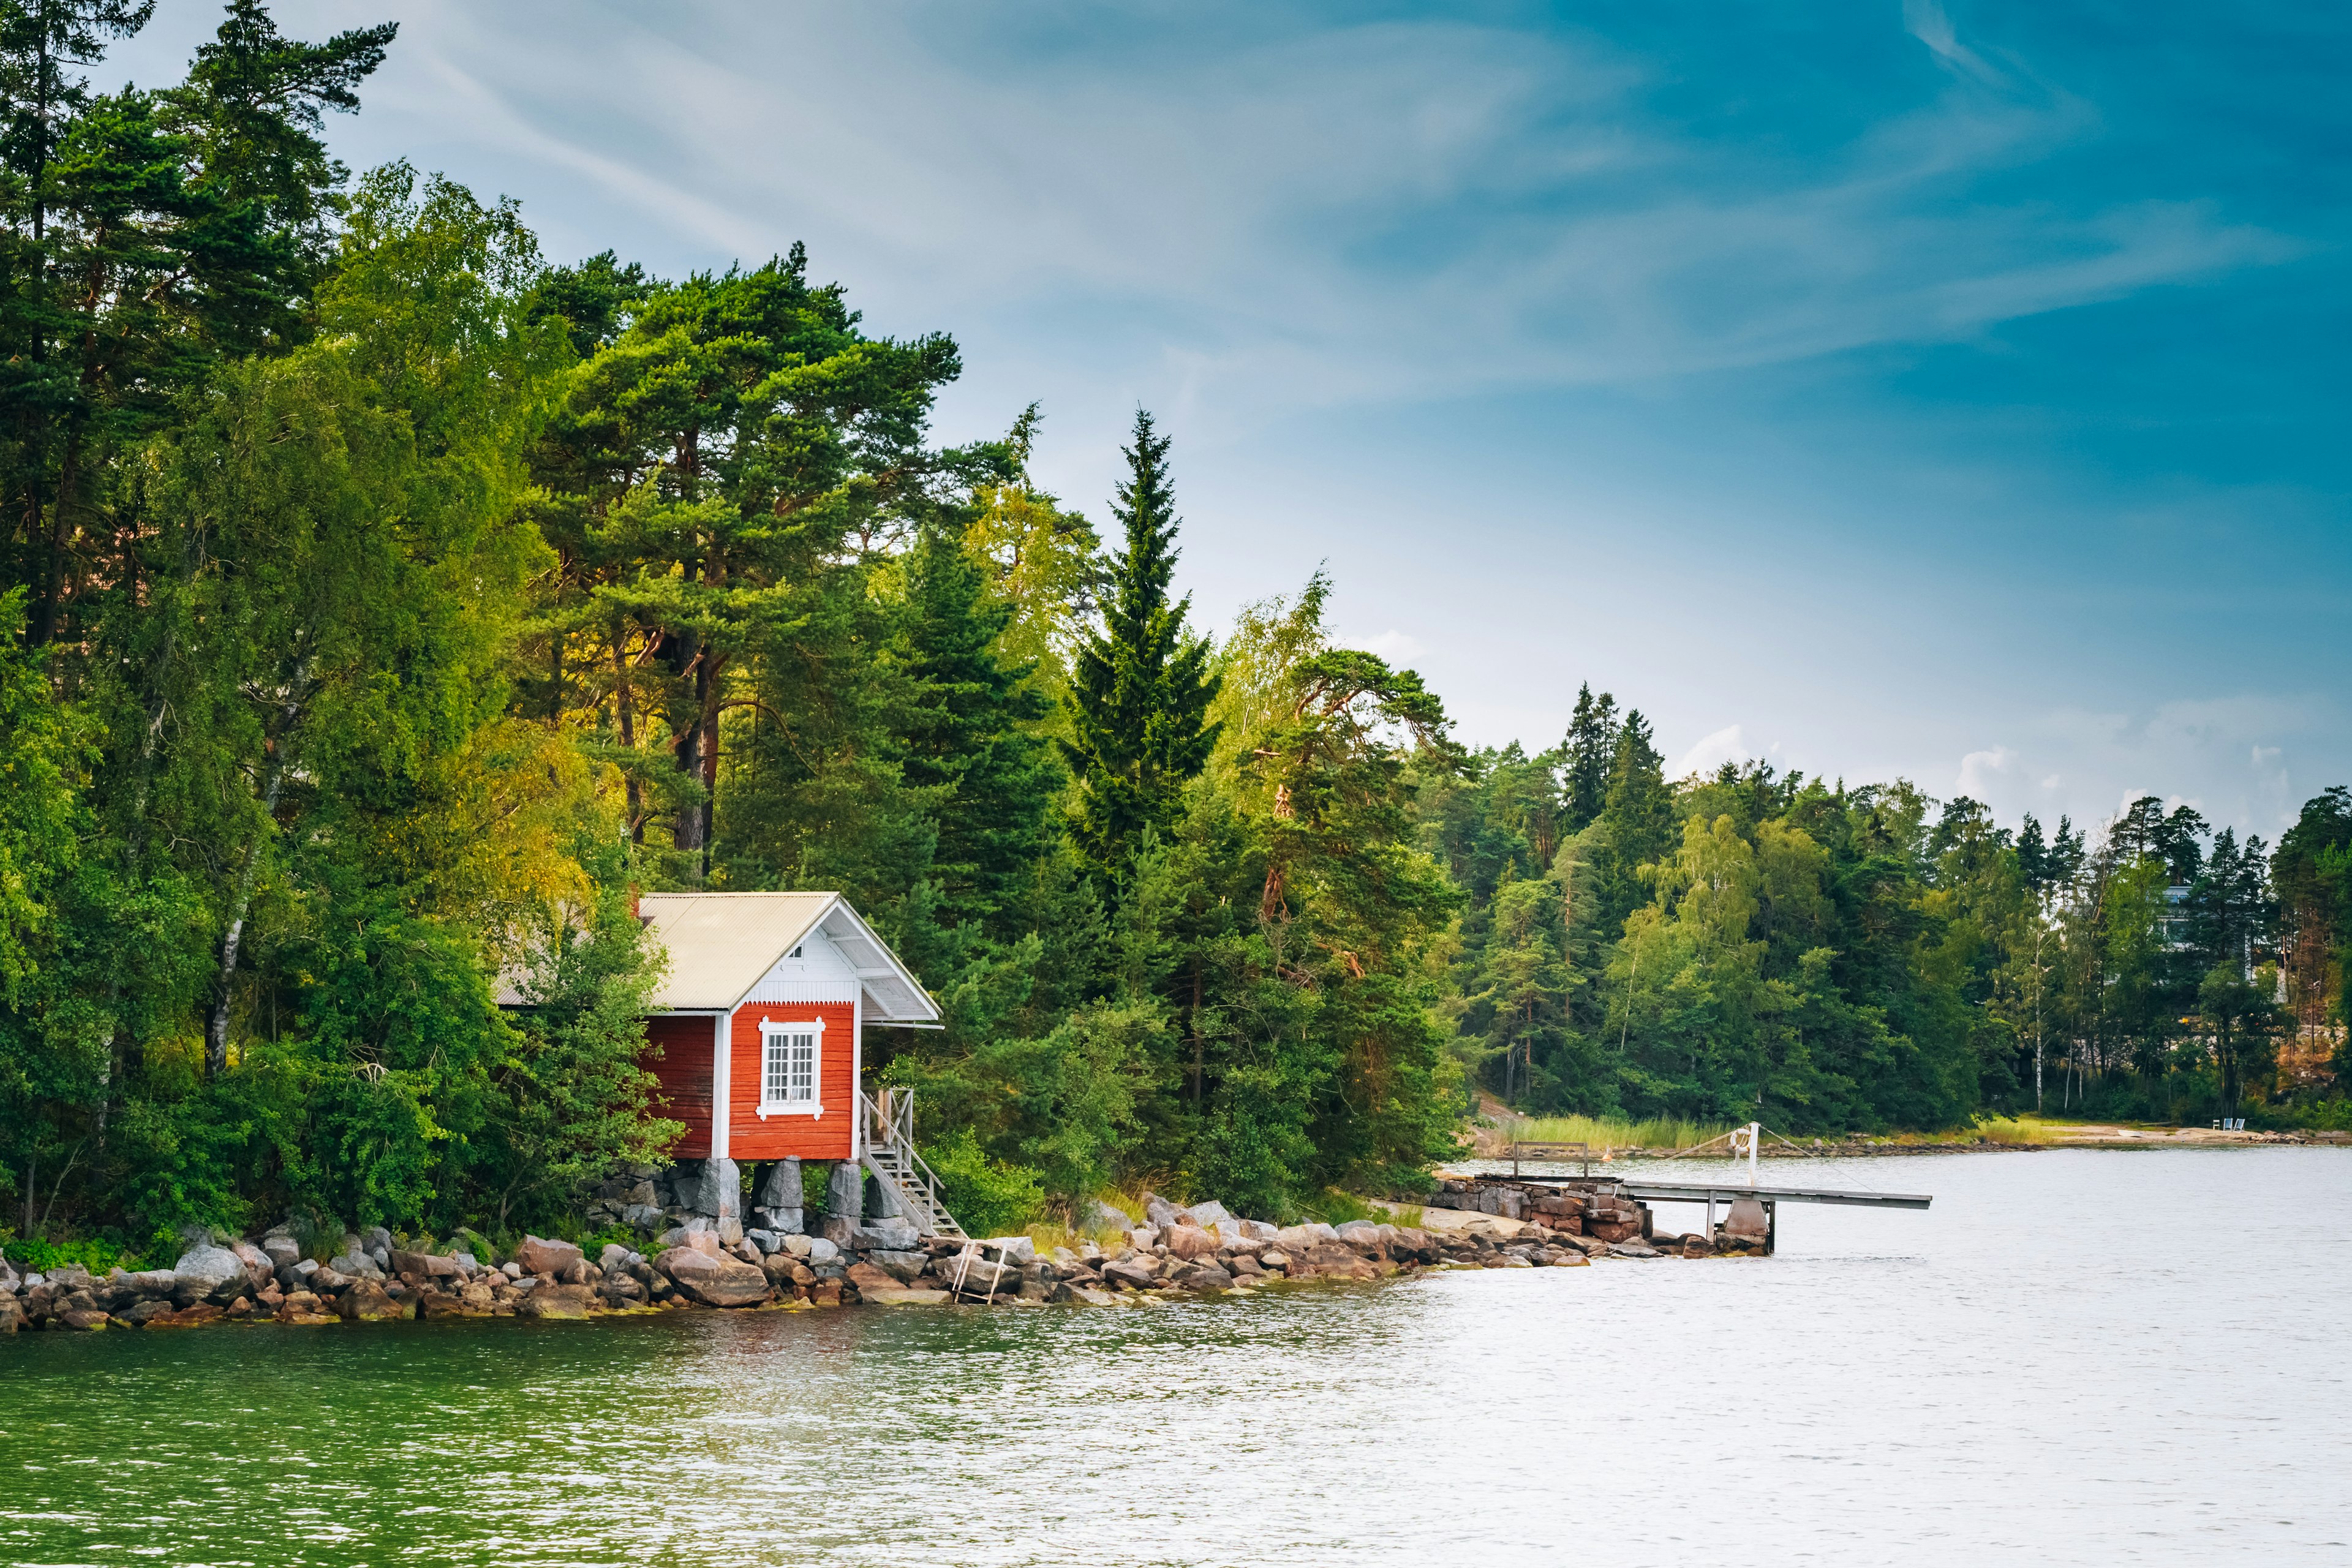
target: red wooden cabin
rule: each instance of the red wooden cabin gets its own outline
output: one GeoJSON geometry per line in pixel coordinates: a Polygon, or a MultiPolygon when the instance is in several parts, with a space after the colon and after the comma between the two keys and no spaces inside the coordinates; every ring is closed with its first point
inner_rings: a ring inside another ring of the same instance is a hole
{"type": "Polygon", "coordinates": [[[860,1160],[863,1033],[867,1026],[938,1026],[940,1013],[920,984],[840,895],[829,892],[646,894],[638,902],[646,934],[667,950],[668,967],[646,1026],[649,1041],[661,1048],[646,1063],[663,1086],[659,1113],[685,1124],[672,1158],[860,1160]]]}

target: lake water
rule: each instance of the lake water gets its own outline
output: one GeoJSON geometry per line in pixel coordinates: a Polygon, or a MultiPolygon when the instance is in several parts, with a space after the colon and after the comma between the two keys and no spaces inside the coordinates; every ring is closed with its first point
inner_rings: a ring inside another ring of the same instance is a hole
{"type": "Polygon", "coordinates": [[[1935,1194],[1928,1214],[1784,1205],[1777,1258],[1455,1272],[1370,1287],[1315,1287],[1147,1310],[880,1310],[18,1337],[0,1342],[0,1561],[28,1563],[2345,1563],[2352,1543],[2352,1150],[1992,1153],[1768,1167],[1768,1177],[1935,1194]]]}

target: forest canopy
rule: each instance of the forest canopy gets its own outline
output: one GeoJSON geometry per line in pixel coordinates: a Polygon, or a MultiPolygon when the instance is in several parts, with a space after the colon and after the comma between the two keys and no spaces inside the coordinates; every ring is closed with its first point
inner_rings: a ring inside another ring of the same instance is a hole
{"type": "Polygon", "coordinates": [[[877,1046],[869,1069],[919,1095],[920,1137],[960,1192],[1018,1219],[1139,1177],[1285,1214],[1332,1189],[1415,1191],[1486,1093],[1525,1110],[1765,1122],[1792,1133],[1959,1126],[1985,1111],[2341,1117],[2346,940],[2352,935],[2352,795],[2328,790],[2273,847],[2147,798],[2100,830],[1997,826],[1981,804],[1742,766],[1670,780],[1643,715],[1584,687],[1556,745],[1469,751],[1421,678],[1330,634],[1331,578],[1278,585],[1216,636],[1178,591],[1181,452],[1138,410],[1118,493],[1095,521],[1032,477],[1040,412],[959,447],[937,439],[933,402],[962,368],[950,335],[877,332],[803,250],[668,279],[614,253],[551,265],[516,207],[397,163],[353,177],[327,151],[324,115],[352,111],[395,36],[390,24],[306,43],[238,0],[174,87],[101,92],[89,73],[150,9],[123,0],[0,4],[0,1200],[21,1235],[159,1233],[303,1209],[362,1224],[550,1226],[618,1163],[656,1159],[678,1129],[656,1114],[639,1016],[658,964],[631,916],[633,890],[824,889],[845,892],[941,1002],[944,1030],[877,1046]]]}

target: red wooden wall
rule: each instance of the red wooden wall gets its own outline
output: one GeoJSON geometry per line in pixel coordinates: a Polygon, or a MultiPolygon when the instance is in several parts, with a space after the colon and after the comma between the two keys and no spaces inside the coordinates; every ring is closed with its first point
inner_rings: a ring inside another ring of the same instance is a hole
{"type": "Polygon", "coordinates": [[[705,1158],[709,1153],[713,1087],[713,1058],[718,1020],[711,1016],[656,1016],[645,1020],[648,1044],[661,1047],[658,1057],[649,1050],[643,1065],[659,1079],[656,1114],[682,1122],[686,1130],[669,1151],[673,1158],[705,1158]]]}
{"type": "Polygon", "coordinates": [[[730,1157],[740,1162],[791,1157],[835,1161],[849,1158],[859,1086],[853,1080],[855,1012],[850,1003],[761,1003],[745,1004],[734,1016],[730,1057],[730,1157]],[[761,1022],[768,1020],[796,1022],[823,1019],[819,1098],[825,1110],[821,1119],[800,1115],[760,1117],[761,1022]]]}

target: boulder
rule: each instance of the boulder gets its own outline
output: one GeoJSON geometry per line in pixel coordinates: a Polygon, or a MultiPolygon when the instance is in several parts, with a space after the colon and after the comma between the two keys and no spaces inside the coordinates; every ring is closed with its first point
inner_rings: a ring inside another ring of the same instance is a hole
{"type": "Polygon", "coordinates": [[[274,1232],[264,1237],[259,1248],[270,1260],[274,1271],[279,1268],[289,1267],[300,1259],[300,1248],[291,1237],[281,1232],[274,1232]]]}
{"type": "Polygon", "coordinates": [[[847,1245],[856,1251],[870,1251],[878,1249],[908,1250],[919,1246],[920,1238],[915,1226],[903,1220],[887,1220],[870,1225],[853,1226],[847,1245]]]}
{"type": "Polygon", "coordinates": [[[1231,1289],[1235,1281],[1234,1276],[1213,1263],[1193,1263],[1181,1269],[1171,1278],[1180,1288],[1197,1292],[1221,1291],[1231,1289]]]}
{"type": "Polygon", "coordinates": [[[1180,1222],[1179,1207],[1155,1194],[1146,1192],[1143,1202],[1146,1224],[1156,1229],[1164,1230],[1180,1222]]]}
{"type": "Polygon", "coordinates": [[[131,1272],[122,1275],[119,1283],[142,1298],[157,1299],[169,1297],[176,1288],[177,1279],[176,1271],[169,1268],[131,1272]]]}
{"type": "Polygon", "coordinates": [[[1762,1202],[1753,1196],[1741,1196],[1734,1199],[1722,1224],[1722,1229],[1727,1236],[1762,1243],[1769,1236],[1769,1225],[1762,1202]]]}
{"type": "Polygon", "coordinates": [[[541,1284],[525,1296],[517,1308],[517,1316],[544,1319],[585,1319],[596,1304],[596,1295],[586,1284],[541,1284]]]}
{"type": "Polygon", "coordinates": [[[168,1300],[158,1299],[147,1299],[117,1315],[120,1321],[134,1327],[142,1327],[159,1318],[170,1315],[173,1309],[168,1300]]]}
{"type": "Polygon", "coordinates": [[[1101,1200],[1091,1200],[1087,1206],[1083,1223],[1087,1228],[1097,1230],[1108,1229],[1124,1231],[1133,1227],[1134,1218],[1124,1212],[1101,1200]]]}
{"type": "Polygon", "coordinates": [[[185,1289],[202,1297],[210,1297],[226,1289],[240,1289],[250,1282],[245,1262],[234,1252],[226,1247],[206,1244],[195,1247],[182,1255],[173,1267],[174,1289],[185,1289]]]}
{"type": "Polygon", "coordinates": [[[337,1314],[347,1321],[370,1321],[405,1318],[412,1315],[410,1305],[394,1300],[373,1279],[361,1279],[342,1293],[337,1303],[337,1314]]]}
{"type": "Polygon", "coordinates": [[[1156,1271],[1149,1260],[1130,1258],[1112,1261],[1103,1265],[1101,1272],[1106,1281],[1130,1289],[1147,1289],[1156,1282],[1156,1271]]]}
{"type": "Polygon", "coordinates": [[[416,1305],[417,1316],[429,1320],[489,1315],[488,1291],[484,1290],[478,1306],[469,1301],[465,1294],[429,1286],[420,1290],[416,1305]]]}
{"type": "Polygon", "coordinates": [[[1665,1255],[1657,1249],[1637,1240],[1626,1240],[1609,1244],[1608,1250],[1611,1255],[1633,1258],[1656,1258],[1665,1255]]]}
{"type": "Polygon", "coordinates": [[[1257,1260],[1262,1268],[1271,1270],[1287,1271],[1290,1268],[1292,1261],[1288,1255],[1276,1248],[1269,1247],[1258,1255],[1257,1260]]]}
{"type": "Polygon", "coordinates": [[[1279,1227],[1268,1223],[1256,1220],[1244,1219],[1237,1222],[1242,1234],[1247,1238],[1262,1242],[1272,1243],[1279,1234],[1279,1227]]]}
{"type": "Polygon", "coordinates": [[[751,1247],[761,1258],[779,1249],[780,1238],[777,1233],[764,1228],[754,1227],[745,1229],[743,1245],[751,1247]]]}
{"type": "Polygon", "coordinates": [[[638,1259],[638,1255],[617,1243],[608,1243],[600,1251],[597,1266],[600,1271],[609,1274],[617,1268],[625,1268],[638,1259]]]}
{"type": "Polygon", "coordinates": [[[208,1301],[200,1301],[166,1316],[155,1319],[147,1326],[153,1327],[200,1327],[220,1321],[226,1314],[223,1307],[208,1301]]]}
{"type": "Polygon", "coordinates": [[[755,1205],[761,1208],[798,1211],[803,1206],[803,1173],[800,1160],[794,1156],[770,1162],[756,1189],[753,1199],[755,1205]]]}
{"type": "Polygon", "coordinates": [[[1064,1282],[1056,1285],[1048,1294],[1048,1300],[1058,1303],[1077,1303],[1100,1306],[1116,1305],[1117,1298],[1110,1290],[1064,1282]]]}
{"type": "Polygon", "coordinates": [[[25,1310],[17,1296],[12,1293],[0,1293],[0,1334],[13,1334],[19,1331],[25,1321],[25,1310]]]}
{"type": "Polygon", "coordinates": [[[457,1278],[461,1271],[455,1259],[450,1257],[394,1248],[390,1255],[391,1272],[397,1274],[413,1274],[422,1280],[444,1279],[457,1278]]]}
{"type": "Polygon", "coordinates": [[[908,1250],[877,1250],[870,1255],[869,1261],[888,1273],[901,1283],[910,1283],[922,1274],[930,1261],[926,1252],[908,1250]]]}
{"type": "Polygon", "coordinates": [[[826,1279],[808,1288],[808,1300],[814,1305],[825,1307],[838,1306],[842,1304],[843,1295],[843,1281],[836,1279],[826,1279]]]}
{"type": "Polygon", "coordinates": [[[1000,1264],[989,1258],[973,1256],[940,1260],[934,1271],[947,1287],[968,1295],[1003,1294],[1018,1290],[1022,1275],[1016,1267],[1000,1264]]]}
{"type": "Polygon", "coordinates": [[[381,1280],[384,1276],[384,1271],[372,1256],[357,1250],[344,1251],[325,1267],[339,1274],[352,1279],[381,1280]]]}
{"type": "Polygon", "coordinates": [[[1294,1256],[1302,1256],[1320,1242],[1336,1242],[1339,1234],[1330,1226],[1318,1222],[1281,1227],[1276,1234],[1273,1244],[1281,1250],[1294,1256]]]}
{"type": "Polygon", "coordinates": [[[78,1331],[92,1331],[104,1329],[111,1320],[106,1311],[92,1308],[67,1310],[56,1320],[62,1327],[78,1331]]]}
{"type": "Polygon", "coordinates": [[[1133,1227],[1127,1234],[1129,1245],[1139,1251],[1150,1251],[1159,1245],[1160,1234],[1159,1227],[1148,1226],[1133,1227]]]}
{"type": "Polygon", "coordinates": [[[852,1226],[859,1224],[864,1216],[865,1173],[857,1163],[849,1160],[834,1163],[827,1180],[827,1216],[829,1221],[845,1222],[852,1226]]]}
{"type": "Polygon", "coordinates": [[[648,1292],[646,1286],[632,1275],[625,1272],[616,1272],[606,1276],[595,1289],[596,1293],[615,1308],[638,1305],[647,1300],[648,1292]]]}
{"type": "Polygon", "coordinates": [[[274,1259],[261,1248],[240,1238],[228,1242],[227,1247],[246,1267],[248,1282],[257,1290],[273,1278],[277,1265],[274,1259]]]}
{"type": "Polygon", "coordinates": [[[808,1237],[809,1248],[803,1256],[810,1264],[821,1266],[837,1261],[841,1255],[839,1247],[826,1237],[808,1237]]]}
{"type": "Polygon", "coordinates": [[[1370,1262],[1353,1248],[1337,1240],[1317,1242],[1294,1262],[1289,1271],[1291,1278],[1337,1278],[1367,1280],[1375,1277],[1375,1271],[1370,1262]]]}
{"type": "Polygon", "coordinates": [[[1336,1227],[1338,1240],[1360,1256],[1370,1258],[1384,1255],[1386,1248],[1381,1226],[1370,1222],[1359,1220],[1347,1222],[1336,1227]]]}
{"type": "Polygon", "coordinates": [[[1192,1226],[1180,1224],[1166,1233],[1166,1244],[1171,1256],[1190,1260],[1214,1257],[1219,1247],[1219,1239],[1213,1234],[1192,1226]]]}
{"type": "Polygon", "coordinates": [[[1037,1260],[1034,1243],[1028,1236],[1022,1235],[983,1238],[982,1243],[992,1256],[1000,1256],[1015,1267],[1024,1267],[1037,1260]]]}
{"type": "Polygon", "coordinates": [[[572,1264],[584,1261],[582,1248],[570,1242],[527,1236],[515,1251],[514,1260],[526,1274],[559,1276],[572,1264]]]}
{"type": "Polygon", "coordinates": [[[898,1278],[871,1263],[860,1261],[852,1265],[847,1271],[847,1281],[857,1287],[862,1296],[871,1290],[897,1289],[901,1283],[898,1278]]]}
{"type": "Polygon", "coordinates": [[[665,1216],[659,1208],[649,1205],[630,1205],[622,1211],[621,1222],[639,1231],[649,1231],[660,1228],[665,1216]]]}
{"type": "Polygon", "coordinates": [[[1213,1200],[1190,1205],[1178,1216],[1188,1223],[1204,1229],[1213,1228],[1221,1223],[1232,1222],[1235,1217],[1220,1203],[1213,1200]]]}
{"type": "Polygon", "coordinates": [[[707,1253],[696,1247],[673,1247],[654,1260],[654,1266],[692,1300],[711,1307],[737,1307],[753,1305],[767,1299],[771,1289],[767,1274],[760,1268],[723,1254],[707,1253]]]}

